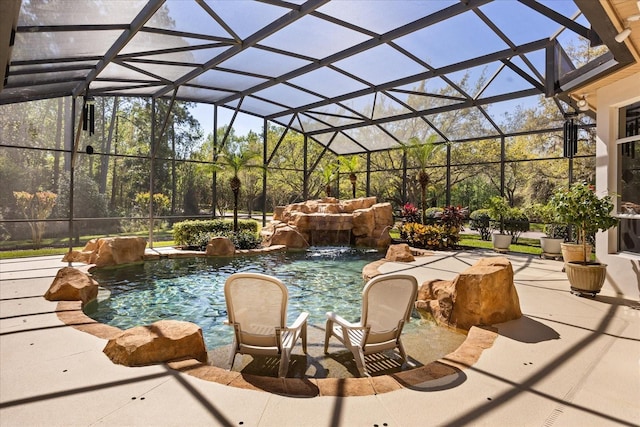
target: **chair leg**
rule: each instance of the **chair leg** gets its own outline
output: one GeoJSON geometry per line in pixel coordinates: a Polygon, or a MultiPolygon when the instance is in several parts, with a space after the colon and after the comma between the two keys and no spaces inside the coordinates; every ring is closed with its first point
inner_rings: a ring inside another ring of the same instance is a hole
{"type": "Polygon", "coordinates": [[[232,370],[235,359],[235,357],[237,353],[235,352],[235,348],[232,348],[230,356],[229,365],[229,370],[232,370]]]}
{"type": "Polygon", "coordinates": [[[324,354],[328,354],[328,348],[329,340],[332,334],[333,325],[333,321],[327,320],[325,328],[324,354]]]}
{"type": "Polygon", "coordinates": [[[302,327],[301,333],[301,337],[303,352],[305,354],[307,354],[307,324],[305,323],[302,327]]]}
{"type": "Polygon", "coordinates": [[[401,340],[398,338],[397,342],[399,351],[402,359],[403,363],[406,363],[407,359],[407,356],[403,345],[401,340]]]}
{"type": "Polygon", "coordinates": [[[358,347],[352,347],[350,349],[353,354],[357,367],[358,370],[361,377],[367,377],[369,376],[366,370],[364,355],[362,348],[358,347]]]}
{"type": "Polygon", "coordinates": [[[288,352],[284,351],[283,351],[281,355],[280,363],[279,367],[278,376],[280,378],[285,378],[288,371],[289,360],[289,356],[288,352]]]}

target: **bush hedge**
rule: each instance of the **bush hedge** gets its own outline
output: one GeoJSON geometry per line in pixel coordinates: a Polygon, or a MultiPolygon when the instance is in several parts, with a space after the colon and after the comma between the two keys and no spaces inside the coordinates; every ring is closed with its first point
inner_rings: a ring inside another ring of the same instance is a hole
{"type": "Polygon", "coordinates": [[[517,243],[521,233],[524,232],[528,232],[530,229],[530,224],[529,220],[527,216],[521,209],[517,208],[510,208],[508,215],[504,220],[504,228],[506,232],[512,236],[512,243],[517,243]]]}
{"type": "Polygon", "coordinates": [[[479,209],[472,212],[469,217],[470,219],[469,225],[471,229],[479,232],[481,240],[489,241],[490,239],[491,230],[490,217],[488,209],[479,209]]]}
{"type": "MultiPolygon", "coordinates": [[[[201,246],[203,240],[216,236],[228,236],[233,234],[233,220],[214,219],[212,220],[191,220],[175,223],[173,226],[173,236],[175,243],[179,245],[196,246],[201,246]]],[[[238,230],[240,233],[245,232],[257,233],[258,229],[258,223],[254,220],[238,220],[238,230]]]]}

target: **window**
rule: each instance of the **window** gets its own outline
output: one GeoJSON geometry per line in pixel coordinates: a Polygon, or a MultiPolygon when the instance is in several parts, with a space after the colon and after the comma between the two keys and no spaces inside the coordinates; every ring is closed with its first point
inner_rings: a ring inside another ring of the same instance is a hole
{"type": "Polygon", "coordinates": [[[619,197],[617,213],[620,219],[619,233],[619,250],[623,252],[640,253],[640,102],[621,108],[620,113],[620,124],[619,133],[620,137],[617,141],[618,171],[618,193],[619,197]]]}

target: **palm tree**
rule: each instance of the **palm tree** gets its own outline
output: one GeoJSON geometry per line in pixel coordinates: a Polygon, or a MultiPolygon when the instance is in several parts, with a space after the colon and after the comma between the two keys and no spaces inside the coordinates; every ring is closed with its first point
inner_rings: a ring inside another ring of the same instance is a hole
{"type": "Polygon", "coordinates": [[[234,232],[238,232],[238,201],[241,185],[241,181],[238,176],[239,172],[250,163],[250,161],[259,156],[259,153],[249,150],[246,146],[240,145],[234,146],[226,146],[222,156],[223,163],[233,171],[233,176],[230,181],[230,185],[234,198],[233,221],[233,228],[234,232]]]}
{"type": "Polygon", "coordinates": [[[406,148],[408,154],[414,158],[418,162],[419,170],[417,177],[421,190],[422,223],[426,224],[426,197],[430,178],[427,169],[428,165],[434,154],[441,146],[435,144],[436,135],[431,135],[426,141],[420,142],[416,137],[409,139],[409,144],[406,148]]]}
{"type": "Polygon", "coordinates": [[[355,155],[347,158],[340,156],[338,158],[341,167],[345,169],[349,172],[349,179],[351,183],[352,189],[352,197],[355,198],[356,196],[356,185],[357,177],[355,173],[358,169],[359,163],[359,158],[355,155]]]}

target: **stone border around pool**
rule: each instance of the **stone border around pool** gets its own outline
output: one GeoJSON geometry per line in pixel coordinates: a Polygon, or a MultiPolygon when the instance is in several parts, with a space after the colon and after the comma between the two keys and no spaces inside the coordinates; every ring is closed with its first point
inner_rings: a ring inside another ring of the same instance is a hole
{"type": "MultiPolygon", "coordinates": [[[[300,397],[333,396],[343,397],[352,396],[367,396],[390,392],[404,388],[421,391],[435,391],[454,387],[467,380],[463,370],[470,367],[478,361],[483,351],[491,347],[498,335],[495,328],[474,326],[470,329],[464,342],[453,352],[436,361],[423,366],[395,374],[361,378],[279,378],[245,374],[206,364],[194,359],[166,362],[170,368],[204,380],[238,388],[269,392],[282,395],[300,397]]],[[[106,340],[114,338],[123,332],[121,329],[100,323],[89,317],[82,311],[82,301],[59,301],[55,312],[59,319],[68,326],[106,340]]],[[[145,260],[167,258],[202,256],[202,252],[177,250],[167,253],[145,254],[145,260]]],[[[363,277],[366,281],[379,274],[378,267],[388,261],[383,259],[369,264],[363,270],[363,277]]],[[[283,250],[281,247],[272,247],[271,251],[283,250]]],[[[428,253],[421,253],[415,255],[428,255],[428,253]]],[[[264,254],[265,250],[255,251],[264,254]]],[[[90,265],[83,268],[90,269],[90,265]]]]}

